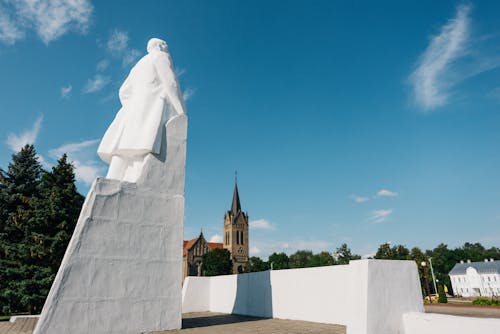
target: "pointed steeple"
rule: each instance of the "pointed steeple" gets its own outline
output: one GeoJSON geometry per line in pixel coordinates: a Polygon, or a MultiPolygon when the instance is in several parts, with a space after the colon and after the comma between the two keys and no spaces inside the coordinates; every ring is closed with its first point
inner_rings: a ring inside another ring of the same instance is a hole
{"type": "Polygon", "coordinates": [[[235,186],[233,196],[232,204],[231,208],[231,212],[234,216],[238,215],[236,214],[241,211],[241,207],[238,190],[237,183],[235,180],[235,186]]]}

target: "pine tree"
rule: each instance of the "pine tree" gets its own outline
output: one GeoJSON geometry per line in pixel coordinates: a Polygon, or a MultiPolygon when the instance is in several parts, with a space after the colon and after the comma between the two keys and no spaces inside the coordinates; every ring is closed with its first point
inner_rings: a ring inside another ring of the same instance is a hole
{"type": "Polygon", "coordinates": [[[39,231],[34,231],[44,235],[48,243],[45,247],[48,251],[49,255],[48,262],[54,276],[57,272],[74,229],[84,200],[84,197],[77,192],[75,184],[74,166],[69,162],[66,153],[58,161],[57,166],[53,167],[51,172],[47,172],[43,174],[39,187],[39,191],[43,200],[39,204],[37,208],[37,215],[42,223],[36,225],[44,228],[39,231]]]}
{"type": "Polygon", "coordinates": [[[32,211],[33,203],[38,197],[37,186],[39,182],[42,169],[37,157],[33,145],[27,145],[18,153],[13,155],[7,171],[0,170],[0,304],[2,308],[0,312],[5,313],[16,312],[29,309],[31,287],[25,284],[26,279],[36,280],[41,273],[36,271],[32,266],[32,248],[29,241],[29,227],[33,218],[32,211]]]}
{"type": "Polygon", "coordinates": [[[21,312],[40,313],[74,229],[84,198],[76,191],[74,169],[65,154],[50,172],[43,172],[37,158],[33,145],[27,145],[18,153],[14,155],[7,172],[0,170],[0,249],[0,314],[21,312]]]}

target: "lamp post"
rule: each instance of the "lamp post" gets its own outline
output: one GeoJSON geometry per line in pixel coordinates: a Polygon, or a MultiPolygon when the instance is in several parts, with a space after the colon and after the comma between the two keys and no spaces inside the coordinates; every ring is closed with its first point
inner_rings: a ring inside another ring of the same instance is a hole
{"type": "Polygon", "coordinates": [[[424,272],[424,282],[427,294],[429,301],[429,305],[431,302],[430,290],[429,288],[427,276],[426,263],[427,262],[423,261],[421,263],[423,274],[424,272]]]}
{"type": "Polygon", "coordinates": [[[429,261],[431,272],[432,277],[433,281],[433,285],[435,290],[434,289],[436,296],[438,293],[437,287],[436,285],[436,281],[437,281],[434,274],[432,263],[432,259],[433,258],[429,257],[429,261]]]}

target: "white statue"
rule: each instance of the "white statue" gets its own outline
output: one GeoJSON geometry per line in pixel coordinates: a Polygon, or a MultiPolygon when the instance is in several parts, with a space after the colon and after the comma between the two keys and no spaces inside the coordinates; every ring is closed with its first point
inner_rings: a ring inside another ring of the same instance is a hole
{"type": "Polygon", "coordinates": [[[169,119],[185,113],[185,106],[177,79],[174,72],[173,65],[166,42],[160,39],[152,38],[147,45],[148,54],[141,58],[131,70],[129,75],[119,90],[119,96],[122,106],[104,135],[97,152],[101,159],[110,165],[106,178],[116,179],[135,183],[140,176],[146,156],[151,153],[160,154],[162,136],[164,136],[165,126],[169,119]]]}

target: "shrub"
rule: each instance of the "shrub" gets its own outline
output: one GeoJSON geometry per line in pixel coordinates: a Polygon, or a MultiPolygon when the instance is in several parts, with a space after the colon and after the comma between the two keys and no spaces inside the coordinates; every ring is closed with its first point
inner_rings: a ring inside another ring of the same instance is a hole
{"type": "Polygon", "coordinates": [[[500,300],[497,300],[486,297],[479,297],[475,299],[474,299],[472,303],[474,305],[485,305],[500,306],[500,300]]]}

